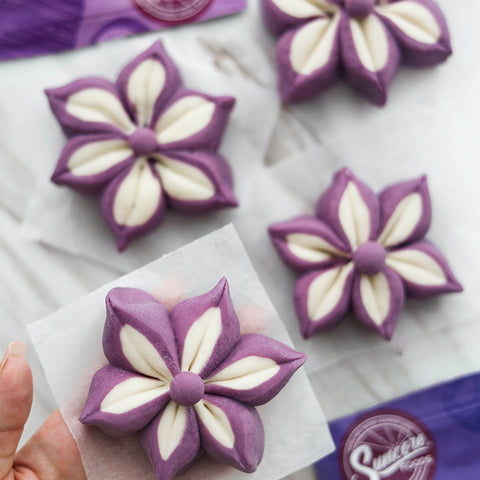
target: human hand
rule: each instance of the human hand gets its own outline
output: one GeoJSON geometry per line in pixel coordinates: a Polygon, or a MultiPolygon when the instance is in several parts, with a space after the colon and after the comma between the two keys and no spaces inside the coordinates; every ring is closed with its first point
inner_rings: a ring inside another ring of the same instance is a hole
{"type": "Polygon", "coordinates": [[[31,370],[25,359],[27,346],[21,342],[13,342],[9,346],[0,364],[0,480],[87,480],[76,443],[58,410],[53,413],[18,453],[16,450],[31,408],[33,393],[33,386],[31,370]]]}

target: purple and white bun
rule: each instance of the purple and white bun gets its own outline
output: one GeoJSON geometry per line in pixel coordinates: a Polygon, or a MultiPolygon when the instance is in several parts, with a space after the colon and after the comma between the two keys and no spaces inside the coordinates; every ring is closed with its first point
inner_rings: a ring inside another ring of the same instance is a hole
{"type": "Polygon", "coordinates": [[[442,254],[424,238],[430,226],[431,206],[426,177],[399,183],[387,188],[378,195],[346,169],[337,172],[331,185],[318,200],[315,217],[304,216],[272,225],[269,230],[272,241],[282,259],[292,268],[303,273],[295,285],[294,300],[303,336],[307,338],[340,322],[350,309],[362,323],[389,340],[392,336],[403,307],[405,295],[422,299],[443,293],[462,291],[462,287],[455,278],[442,254]]]}
{"type": "Polygon", "coordinates": [[[431,0],[261,0],[263,17],[267,28],[275,35],[280,37],[277,49],[277,59],[279,68],[278,85],[283,101],[289,103],[308,99],[324,91],[341,76],[369,101],[377,105],[385,105],[388,88],[401,62],[416,67],[429,67],[444,61],[452,52],[447,24],[439,7],[431,0]]]}
{"type": "Polygon", "coordinates": [[[106,221],[116,236],[119,250],[124,250],[131,239],[153,229],[161,223],[168,207],[187,213],[194,214],[219,208],[236,206],[237,202],[232,192],[232,178],[229,166],[217,151],[235,101],[233,97],[215,97],[188,90],[182,86],[179,72],[158,41],[149,49],[130,62],[121,72],[115,84],[100,78],[83,78],[60,88],[47,90],[51,108],[69,139],[62,152],[52,178],[55,183],[65,185],[85,193],[101,193],[101,210],[106,221]]]}
{"type": "Polygon", "coordinates": [[[254,472],[263,457],[264,431],[260,416],[254,407],[265,404],[278,394],[294,373],[305,362],[306,356],[271,338],[257,334],[240,335],[239,321],[232,304],[226,279],[222,279],[211,292],[180,302],[170,313],[160,302],[146,292],[130,288],[114,288],[106,297],[107,315],[103,338],[103,348],[109,364],[94,374],[86,404],[80,418],[84,424],[93,425],[112,436],[121,436],[139,432],[144,447],[152,463],[157,480],[169,480],[192,463],[202,449],[215,459],[245,472],[254,472]]]}

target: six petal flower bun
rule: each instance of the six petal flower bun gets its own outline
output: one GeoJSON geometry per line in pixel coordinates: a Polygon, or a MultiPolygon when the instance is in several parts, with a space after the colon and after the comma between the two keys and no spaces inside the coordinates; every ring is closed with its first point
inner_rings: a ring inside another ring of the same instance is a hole
{"type": "Polygon", "coordinates": [[[104,218],[117,238],[118,250],[123,251],[131,239],[152,230],[161,223],[168,207],[192,215],[218,208],[236,206],[237,202],[232,192],[232,179],[230,167],[217,151],[235,101],[232,97],[215,97],[189,90],[182,86],[179,72],[159,41],[131,62],[121,71],[116,84],[100,78],[83,78],[60,88],[47,90],[51,108],[69,139],[62,152],[52,178],[55,183],[66,185],[84,193],[101,193],[101,208],[104,218]]]}
{"type": "Polygon", "coordinates": [[[152,463],[157,480],[169,480],[195,460],[201,448],[216,460],[245,472],[253,472],[261,461],[264,447],[264,432],[262,422],[255,407],[267,403],[280,392],[294,373],[305,361],[305,355],[275,340],[260,334],[240,334],[239,321],[232,303],[226,279],[222,279],[211,292],[180,302],[170,313],[159,301],[144,291],[130,288],[115,288],[108,293],[106,301],[107,315],[103,337],[103,348],[109,364],[94,374],[86,404],[80,418],[83,423],[96,426],[110,435],[119,436],[139,432],[144,447],[152,463]]]}
{"type": "Polygon", "coordinates": [[[290,103],[307,99],[327,89],[341,76],[370,102],[379,105],[386,104],[388,88],[401,62],[414,67],[428,67],[444,61],[452,52],[447,24],[440,9],[433,0],[261,0],[263,16],[267,28],[274,34],[280,36],[277,49],[277,61],[279,69],[279,90],[283,101],[290,103]]]}
{"type": "Polygon", "coordinates": [[[390,186],[377,195],[345,167],[335,174],[332,184],[318,200],[315,216],[302,216],[270,226],[269,230],[272,241],[285,263],[302,274],[295,286],[294,298],[303,336],[307,338],[340,322],[351,308],[361,322],[387,339],[391,338],[404,305],[404,295],[422,299],[443,293],[461,291],[462,287],[455,278],[443,256],[435,246],[424,238],[430,226],[431,214],[431,203],[425,176],[390,186]]]}

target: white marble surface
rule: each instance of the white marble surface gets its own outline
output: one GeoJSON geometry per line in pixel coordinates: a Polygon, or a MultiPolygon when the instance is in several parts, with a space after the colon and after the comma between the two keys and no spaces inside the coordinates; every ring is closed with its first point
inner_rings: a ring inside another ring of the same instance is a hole
{"type": "MultiPolygon", "coordinates": [[[[390,100],[385,110],[371,107],[341,84],[319,98],[302,105],[281,106],[268,150],[262,159],[265,166],[279,163],[306,149],[325,147],[332,155],[319,155],[318,162],[325,162],[325,176],[318,183],[325,186],[329,179],[329,172],[339,164],[362,163],[362,171],[357,173],[380,187],[392,179],[410,176],[413,158],[419,170],[428,173],[435,197],[432,236],[439,245],[453,245],[452,239],[458,239],[452,252],[445,252],[465,286],[469,301],[475,302],[480,290],[480,232],[478,210],[480,200],[478,155],[480,144],[477,130],[480,107],[480,65],[478,61],[480,2],[472,0],[438,0],[449,21],[455,54],[446,64],[433,70],[417,71],[402,68],[390,89],[390,100]],[[445,234],[441,224],[447,219],[451,224],[445,234]]],[[[62,139],[57,130],[47,130],[42,136],[30,135],[29,115],[49,116],[49,112],[32,111],[31,95],[41,95],[31,90],[32,79],[43,78],[51,62],[89,72],[88,52],[100,49],[116,52],[134,40],[123,40],[80,52],[1,64],[0,69],[0,219],[0,349],[16,338],[29,342],[25,326],[120,275],[125,269],[63,252],[45,244],[33,242],[22,235],[22,222],[37,184],[50,174],[41,167],[56,160],[45,156],[45,151],[58,151],[62,139]]],[[[341,355],[311,371],[311,380],[328,417],[334,418],[453,376],[480,369],[480,352],[478,348],[480,300],[469,317],[457,318],[450,324],[447,316],[439,314],[441,324],[422,340],[408,342],[389,348],[379,343],[377,348],[351,351],[336,333],[326,337],[341,355]]],[[[252,0],[248,13],[217,22],[179,30],[170,35],[191,35],[198,40],[198,52],[182,51],[187,56],[202,52],[202,60],[233,79],[241,77],[272,93],[274,89],[274,40],[263,31],[256,10],[256,0],[252,0]]],[[[54,402],[34,351],[30,349],[28,356],[34,370],[35,398],[32,413],[23,438],[28,438],[55,407],[54,402]]],[[[279,290],[292,284],[293,277],[272,281],[268,263],[277,259],[263,256],[264,244],[247,243],[247,248],[275,304],[290,293],[279,290]]],[[[261,185],[242,191],[244,204],[261,202],[259,210],[275,203],[275,198],[261,198],[261,185]]],[[[312,198],[303,197],[297,178],[289,186],[296,202],[308,202],[312,198]]],[[[240,215],[234,220],[240,232],[248,230],[248,216],[240,215]]],[[[430,303],[422,308],[432,314],[449,303],[443,301],[430,303]]],[[[311,469],[292,476],[296,480],[314,479],[311,469]]],[[[347,324],[342,334],[351,334],[356,328],[347,324]]],[[[294,329],[294,320],[289,317],[287,327],[294,329]]],[[[155,33],[141,38],[158,38],[155,33]]]]}

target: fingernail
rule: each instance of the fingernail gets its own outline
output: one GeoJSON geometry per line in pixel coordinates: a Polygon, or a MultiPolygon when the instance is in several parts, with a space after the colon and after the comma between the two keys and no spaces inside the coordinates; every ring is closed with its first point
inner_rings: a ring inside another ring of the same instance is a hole
{"type": "Polygon", "coordinates": [[[23,342],[19,341],[15,341],[9,344],[3,357],[0,364],[0,373],[2,373],[7,362],[10,357],[18,357],[25,358],[27,351],[27,345],[23,342]]]}

